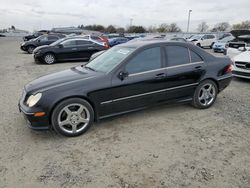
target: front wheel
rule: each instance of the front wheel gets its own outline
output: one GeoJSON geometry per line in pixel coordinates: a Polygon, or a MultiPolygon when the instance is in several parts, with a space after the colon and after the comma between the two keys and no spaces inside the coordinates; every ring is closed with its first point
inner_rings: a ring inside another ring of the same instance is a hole
{"type": "Polygon", "coordinates": [[[35,48],[34,46],[28,46],[27,48],[27,52],[30,54],[32,54],[35,48]]]}
{"type": "Polygon", "coordinates": [[[198,45],[196,46],[201,47],[201,44],[199,43],[196,44],[198,45]]]}
{"type": "Polygon", "coordinates": [[[47,64],[51,64],[55,63],[56,60],[54,55],[52,53],[48,53],[44,55],[44,59],[43,57],[45,63],[47,64]]]}
{"type": "Polygon", "coordinates": [[[215,101],[217,96],[218,90],[217,86],[215,82],[211,80],[206,80],[202,82],[201,82],[196,89],[194,94],[192,103],[194,107],[202,109],[210,108],[208,107],[212,106],[215,101]]]}
{"type": "Polygon", "coordinates": [[[51,119],[52,125],[56,132],[65,136],[73,137],[74,136],[78,136],[82,134],[88,130],[92,124],[94,120],[94,112],[92,106],[85,100],[78,98],[72,98],[64,101],[57,105],[52,114],[51,119]]]}

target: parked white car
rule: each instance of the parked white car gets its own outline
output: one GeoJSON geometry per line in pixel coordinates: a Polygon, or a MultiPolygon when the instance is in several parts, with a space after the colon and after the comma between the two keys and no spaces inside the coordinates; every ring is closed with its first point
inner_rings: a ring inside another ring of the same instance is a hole
{"type": "Polygon", "coordinates": [[[188,39],[188,41],[193,42],[195,46],[196,45],[202,47],[208,47],[212,48],[213,45],[216,41],[217,40],[215,35],[211,34],[205,34],[203,35],[195,35],[188,39]]]}
{"type": "Polygon", "coordinates": [[[245,78],[250,79],[250,49],[246,51],[239,54],[232,58],[233,64],[233,75],[236,77],[245,78]]]}

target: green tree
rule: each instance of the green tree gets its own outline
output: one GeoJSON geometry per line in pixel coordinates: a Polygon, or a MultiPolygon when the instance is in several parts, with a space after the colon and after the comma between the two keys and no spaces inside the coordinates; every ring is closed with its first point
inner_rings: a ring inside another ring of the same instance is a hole
{"type": "Polygon", "coordinates": [[[116,33],[116,29],[113,25],[109,25],[105,30],[106,32],[111,33],[116,33]]]}
{"type": "Polygon", "coordinates": [[[125,29],[122,27],[120,27],[116,29],[116,32],[119,33],[125,33],[125,29]]]}
{"type": "Polygon", "coordinates": [[[146,29],[142,26],[130,26],[127,31],[127,32],[132,33],[145,33],[146,31],[146,29]]]}

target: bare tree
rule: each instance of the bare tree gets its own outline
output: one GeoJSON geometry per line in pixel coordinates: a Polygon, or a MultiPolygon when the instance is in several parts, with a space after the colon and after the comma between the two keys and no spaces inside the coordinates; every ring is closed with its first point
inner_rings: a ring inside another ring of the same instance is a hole
{"type": "Polygon", "coordinates": [[[148,27],[148,31],[149,33],[153,33],[157,32],[157,27],[152,25],[148,27]]]}
{"type": "Polygon", "coordinates": [[[175,23],[171,23],[168,28],[168,32],[181,32],[181,30],[177,24],[175,23]]]}
{"type": "Polygon", "coordinates": [[[228,22],[220,22],[222,23],[217,23],[211,31],[215,32],[220,31],[225,31],[229,30],[231,26],[230,25],[228,22]]]}
{"type": "Polygon", "coordinates": [[[250,29],[250,20],[246,20],[248,21],[244,21],[241,23],[233,25],[233,29],[237,30],[238,29],[250,29]]]}
{"type": "Polygon", "coordinates": [[[203,23],[199,24],[197,30],[200,32],[206,32],[207,31],[209,27],[206,22],[201,22],[203,23]]]}
{"type": "Polygon", "coordinates": [[[168,31],[169,25],[165,23],[162,23],[157,29],[157,30],[159,33],[163,33],[168,31]]]}

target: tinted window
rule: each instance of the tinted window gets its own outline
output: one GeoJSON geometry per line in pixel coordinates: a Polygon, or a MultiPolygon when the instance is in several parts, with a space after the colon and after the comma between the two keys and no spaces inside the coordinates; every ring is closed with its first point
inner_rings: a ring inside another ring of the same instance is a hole
{"type": "Polygon", "coordinates": [[[48,40],[53,41],[60,39],[56,36],[48,36],[48,40]]]}
{"type": "Polygon", "coordinates": [[[68,40],[61,43],[61,44],[66,47],[71,46],[75,46],[76,45],[76,41],[74,40],[68,40]]]}
{"type": "Polygon", "coordinates": [[[200,62],[203,61],[201,57],[196,53],[191,50],[190,49],[191,61],[192,63],[196,62],[200,62]]]}
{"type": "Polygon", "coordinates": [[[168,46],[164,49],[166,49],[167,56],[167,60],[168,66],[175,66],[189,63],[190,61],[188,49],[186,47],[176,46],[168,46]]]}
{"type": "Polygon", "coordinates": [[[131,60],[129,62],[126,66],[126,72],[127,70],[129,74],[137,73],[147,71],[161,68],[161,56],[160,47],[157,47],[153,48],[147,49],[141,52],[137,55],[131,60]]]}
{"type": "Polygon", "coordinates": [[[48,41],[48,37],[46,36],[42,36],[38,38],[40,41],[48,41]]]}
{"type": "Polygon", "coordinates": [[[91,36],[92,39],[97,41],[101,41],[101,39],[99,37],[95,36],[91,36]]]}
{"type": "Polygon", "coordinates": [[[94,44],[92,42],[83,40],[78,40],[76,41],[77,45],[89,45],[94,44]]]}

